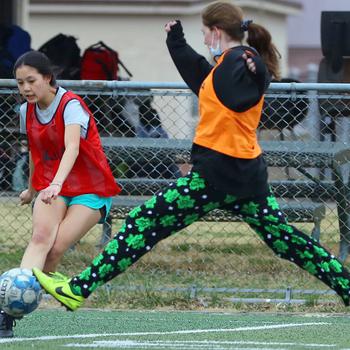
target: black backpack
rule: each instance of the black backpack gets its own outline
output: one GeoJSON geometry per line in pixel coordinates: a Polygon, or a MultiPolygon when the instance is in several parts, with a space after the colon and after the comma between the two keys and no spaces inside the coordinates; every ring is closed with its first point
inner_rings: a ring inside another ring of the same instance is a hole
{"type": "Polygon", "coordinates": [[[80,49],[76,43],[77,39],[72,36],[61,34],[59,34],[54,37],[41,46],[38,50],[45,54],[50,60],[54,67],[55,74],[58,79],[75,80],[80,78],[80,49]]]}

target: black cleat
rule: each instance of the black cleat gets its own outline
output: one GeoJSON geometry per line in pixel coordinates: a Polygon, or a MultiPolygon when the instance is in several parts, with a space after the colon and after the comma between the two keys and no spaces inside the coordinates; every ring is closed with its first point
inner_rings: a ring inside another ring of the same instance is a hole
{"type": "Polygon", "coordinates": [[[13,332],[13,328],[15,325],[15,318],[7,314],[1,310],[0,311],[0,338],[9,338],[14,336],[13,332]]]}

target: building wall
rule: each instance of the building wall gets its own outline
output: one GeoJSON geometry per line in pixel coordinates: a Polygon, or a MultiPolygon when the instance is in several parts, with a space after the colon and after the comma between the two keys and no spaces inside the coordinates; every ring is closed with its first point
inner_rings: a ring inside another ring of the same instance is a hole
{"type": "MultiPolygon", "coordinates": [[[[170,59],[165,43],[166,34],[164,30],[165,23],[175,18],[182,21],[188,43],[196,50],[209,58],[208,50],[203,44],[203,36],[201,32],[201,24],[199,10],[198,13],[185,15],[153,15],[147,14],[143,15],[117,14],[110,15],[102,14],[77,14],[73,15],[65,14],[47,14],[31,12],[29,16],[27,28],[30,32],[32,37],[32,45],[35,50],[52,37],[59,33],[69,34],[78,38],[78,44],[82,51],[87,47],[101,40],[119,52],[121,60],[134,75],[133,80],[146,81],[180,81],[181,79],[170,59]]],[[[284,14],[243,7],[247,18],[251,18],[257,23],[264,25],[272,33],[274,41],[282,56],[281,64],[283,75],[287,74],[287,43],[286,18],[284,14]]]]}
{"type": "MultiPolygon", "coordinates": [[[[159,16],[151,18],[143,16],[101,16],[97,15],[65,16],[47,16],[31,15],[29,25],[33,40],[33,47],[37,48],[49,39],[60,32],[66,34],[72,35],[78,38],[77,42],[82,51],[87,47],[101,40],[111,47],[118,51],[121,59],[125,65],[134,75],[133,79],[143,81],[169,81],[180,80],[178,73],[174,68],[165,43],[166,34],[164,30],[164,24],[172,18],[163,16],[159,16]],[[52,26],[51,23],[60,23],[61,29],[58,31],[56,26],[52,26]]],[[[194,48],[199,50],[201,53],[206,54],[205,48],[202,44],[202,34],[200,31],[200,22],[197,16],[186,16],[183,20],[183,25],[185,29],[187,38],[189,42],[193,43],[194,48]]]]}

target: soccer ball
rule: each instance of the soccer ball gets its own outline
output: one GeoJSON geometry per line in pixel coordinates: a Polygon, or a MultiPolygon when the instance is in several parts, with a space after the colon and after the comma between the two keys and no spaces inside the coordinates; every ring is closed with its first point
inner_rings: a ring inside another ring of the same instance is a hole
{"type": "Polygon", "coordinates": [[[22,268],[15,268],[3,273],[0,277],[0,308],[6,313],[14,317],[20,317],[33,311],[38,307],[42,297],[42,290],[36,278],[33,274],[31,270],[22,268]]]}

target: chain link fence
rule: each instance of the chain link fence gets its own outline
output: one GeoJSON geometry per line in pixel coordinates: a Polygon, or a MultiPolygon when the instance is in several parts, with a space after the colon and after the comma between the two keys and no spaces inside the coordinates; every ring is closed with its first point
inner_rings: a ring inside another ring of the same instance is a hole
{"type": "MultiPolygon", "coordinates": [[[[258,133],[268,160],[271,185],[291,222],[307,233],[312,235],[343,260],[347,258],[350,229],[348,194],[350,121],[349,116],[350,84],[292,84],[272,84],[266,96],[264,110],[258,133]]],[[[182,83],[111,82],[89,81],[62,81],[61,85],[80,95],[94,114],[114,176],[123,187],[121,198],[126,203],[113,211],[109,223],[96,226],[79,242],[67,252],[62,262],[61,271],[69,273],[80,271],[122,224],[121,218],[129,208],[128,198],[143,199],[160,189],[170,181],[187,173],[190,168],[188,157],[189,146],[198,120],[197,99],[182,83]],[[156,148],[177,143],[175,147],[162,153],[156,148]],[[143,149],[144,156],[137,156],[138,149],[143,149]]],[[[291,264],[275,257],[247,225],[222,213],[215,214],[203,221],[196,222],[186,229],[162,242],[118,279],[119,288],[127,289],[148,288],[156,290],[190,290],[191,296],[200,291],[225,293],[233,300],[238,300],[247,291],[256,292],[262,299],[265,292],[272,291],[282,294],[283,299],[291,297],[291,287],[301,293],[329,294],[321,283],[291,264]]],[[[19,265],[22,255],[31,235],[31,206],[19,206],[18,194],[27,187],[28,151],[26,140],[19,132],[19,107],[21,102],[14,80],[1,80],[0,85],[0,251],[2,271],[19,265]]]]}

